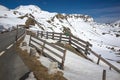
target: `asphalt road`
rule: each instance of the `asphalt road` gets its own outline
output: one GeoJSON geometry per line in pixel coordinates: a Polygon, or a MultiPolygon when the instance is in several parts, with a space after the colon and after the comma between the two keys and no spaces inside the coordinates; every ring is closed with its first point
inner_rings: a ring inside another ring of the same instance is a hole
{"type": "MultiPolygon", "coordinates": [[[[0,35],[0,52],[4,50],[5,50],[5,53],[1,55],[0,56],[0,80],[18,80],[28,72],[29,72],[29,70],[23,62],[21,58],[19,56],[16,50],[15,49],[15,45],[14,45],[8,49],[5,48],[7,47],[11,44],[15,42],[16,38],[16,31],[11,31],[13,32],[9,32],[1,34],[0,35]]],[[[23,29],[19,29],[18,32],[18,37],[20,37],[24,31],[23,29]]]]}
{"type": "Polygon", "coordinates": [[[19,30],[18,28],[18,35],[16,30],[15,30],[11,32],[7,32],[2,34],[0,34],[0,52],[4,50],[5,50],[5,48],[9,46],[11,44],[15,42],[16,38],[16,33],[18,38],[19,37],[23,34],[25,30],[21,28],[19,30]]]}
{"type": "Polygon", "coordinates": [[[12,47],[8,50],[1,56],[0,57],[0,80],[18,80],[28,72],[29,72],[29,70],[25,64],[23,63],[22,59],[21,59],[16,51],[14,46],[12,47]]]}

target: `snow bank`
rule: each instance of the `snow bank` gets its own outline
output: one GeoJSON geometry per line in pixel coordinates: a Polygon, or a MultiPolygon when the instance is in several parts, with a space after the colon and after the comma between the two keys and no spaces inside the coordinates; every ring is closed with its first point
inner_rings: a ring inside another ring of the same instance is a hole
{"type": "Polygon", "coordinates": [[[69,51],[67,51],[67,53],[65,63],[65,70],[62,72],[64,72],[64,76],[67,77],[68,80],[102,80],[102,73],[103,69],[106,69],[107,73],[107,75],[106,80],[118,80],[120,78],[119,73],[112,71],[108,70],[108,68],[106,67],[99,66],[94,63],[91,62],[85,59],[80,57],[69,51]]]}
{"type": "Polygon", "coordinates": [[[26,79],[24,80],[37,80],[34,76],[33,72],[32,71],[29,75],[30,76],[26,79]]]}

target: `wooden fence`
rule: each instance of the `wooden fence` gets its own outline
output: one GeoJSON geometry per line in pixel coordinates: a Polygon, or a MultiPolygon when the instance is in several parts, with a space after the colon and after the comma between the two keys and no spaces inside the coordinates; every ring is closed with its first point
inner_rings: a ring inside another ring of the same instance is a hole
{"type": "Polygon", "coordinates": [[[85,53],[87,55],[88,54],[92,54],[98,58],[97,64],[99,64],[100,60],[107,64],[110,68],[111,70],[111,68],[120,73],[120,69],[117,68],[117,67],[110,63],[100,55],[99,55],[90,48],[92,45],[88,42],[78,38],[72,35],[66,36],[65,34],[61,33],[50,32],[46,32],[40,31],[42,32],[37,32],[37,37],[42,37],[40,38],[45,37],[46,39],[50,39],[57,40],[60,42],[63,41],[67,42],[72,46],[78,49],[80,51],[78,52],[85,53]]]}
{"type": "Polygon", "coordinates": [[[61,69],[64,69],[64,63],[66,54],[66,50],[62,48],[59,47],[47,42],[44,40],[34,36],[30,36],[30,38],[29,45],[36,48],[41,54],[47,57],[48,57],[54,61],[58,63],[59,66],[57,66],[61,69]]]}
{"type": "Polygon", "coordinates": [[[100,60],[107,64],[109,67],[110,70],[111,68],[120,73],[120,69],[117,68],[117,67],[110,63],[105,59],[92,50],[90,48],[89,51],[98,58],[98,62],[97,63],[98,65],[100,60]]]}
{"type": "Polygon", "coordinates": [[[42,31],[37,33],[37,37],[40,36],[41,38],[44,37],[47,39],[49,39],[58,40],[59,42],[63,41],[68,42],[68,43],[76,48],[81,52],[87,54],[85,55],[90,54],[88,51],[89,47],[93,46],[88,42],[78,38],[72,35],[68,36],[64,35],[66,34],[60,33],[48,32],[44,32],[42,31]]]}

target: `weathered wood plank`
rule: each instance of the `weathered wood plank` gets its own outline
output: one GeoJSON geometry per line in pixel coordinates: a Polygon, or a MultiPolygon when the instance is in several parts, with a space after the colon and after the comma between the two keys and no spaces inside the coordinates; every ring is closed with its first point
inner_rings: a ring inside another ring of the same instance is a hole
{"type": "Polygon", "coordinates": [[[71,38],[71,42],[74,42],[83,47],[86,48],[86,43],[81,44],[79,41],[72,39],[71,38]],[[84,45],[83,46],[83,44],[84,44],[84,45]]]}
{"type": "Polygon", "coordinates": [[[43,45],[41,44],[40,43],[36,41],[31,38],[31,41],[35,43],[40,45],[41,46],[43,45]]]}
{"type": "Polygon", "coordinates": [[[57,53],[46,47],[43,47],[58,57],[62,59],[62,56],[57,53]]]}
{"type": "Polygon", "coordinates": [[[59,40],[61,43],[62,38],[62,34],[60,32],[59,40]]]}
{"type": "Polygon", "coordinates": [[[102,80],[106,80],[106,70],[103,70],[102,80]]]}
{"type": "Polygon", "coordinates": [[[101,55],[99,55],[97,63],[99,65],[101,55]]]}
{"type": "Polygon", "coordinates": [[[64,54],[62,60],[61,69],[65,70],[64,69],[64,65],[66,54],[66,50],[64,50],[64,54]]]}
{"type": "Polygon", "coordinates": [[[35,38],[36,38],[41,41],[44,42],[50,46],[62,52],[64,52],[64,49],[57,47],[56,46],[51,44],[52,43],[48,43],[47,41],[41,39],[34,36],[31,36],[35,38]]]}
{"type": "Polygon", "coordinates": [[[44,54],[42,54],[56,62],[58,62],[58,64],[61,64],[61,62],[60,62],[46,53],[45,51],[44,54]]]}
{"type": "Polygon", "coordinates": [[[77,49],[81,50],[85,52],[85,49],[82,48],[74,43],[70,44],[77,47],[77,49]]]}
{"type": "Polygon", "coordinates": [[[54,32],[52,32],[52,38],[54,41],[54,32]]]}
{"type": "MultiPolygon", "coordinates": [[[[70,36],[75,39],[76,39],[81,42],[85,44],[88,42],[86,41],[85,41],[72,35],[70,36]]],[[[89,46],[93,46],[90,44],[89,42],[89,46]]]]}

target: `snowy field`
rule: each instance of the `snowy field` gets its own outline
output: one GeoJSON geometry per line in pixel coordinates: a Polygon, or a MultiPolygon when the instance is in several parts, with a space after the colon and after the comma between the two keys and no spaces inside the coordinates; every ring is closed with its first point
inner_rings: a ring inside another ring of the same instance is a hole
{"type": "MultiPolygon", "coordinates": [[[[24,6],[20,6],[15,9],[9,9],[1,5],[0,6],[0,29],[2,29],[2,31],[6,30],[10,30],[17,26],[18,25],[25,25],[27,20],[30,18],[34,20],[36,24],[32,25],[28,25],[31,27],[28,29],[34,32],[39,31],[62,32],[66,29],[70,30],[71,33],[75,36],[86,41],[89,41],[93,46],[91,47],[93,51],[94,51],[99,54],[107,60],[119,68],[120,68],[120,63],[117,63],[117,61],[120,61],[120,52],[120,43],[119,45],[120,39],[120,24],[119,26],[120,21],[117,21],[113,23],[109,24],[102,24],[95,22],[93,18],[87,15],[77,14],[68,14],[70,15],[64,14],[52,13],[45,11],[41,10],[39,7],[32,5],[24,6]],[[22,17],[24,18],[19,18],[22,17]]],[[[94,64],[79,57],[75,55],[69,51],[67,51],[66,63],[65,64],[64,76],[65,76],[69,79],[71,79],[72,75],[74,77],[72,80],[74,79],[79,80],[79,79],[84,80],[88,77],[89,78],[92,80],[94,80],[101,79],[102,71],[104,68],[99,67],[101,66],[96,66],[96,64],[94,64]],[[81,64],[84,63],[84,64],[82,67],[81,64]],[[89,64],[89,67],[87,67],[88,65],[86,64],[89,64]],[[87,76],[82,76],[85,74],[87,76]],[[72,61],[70,60],[68,59],[72,59],[72,61]],[[71,65],[71,67],[69,66],[67,65],[71,65]],[[74,67],[76,68],[74,71],[74,67]],[[68,63],[73,62],[70,64],[68,63]],[[79,66],[79,67],[77,66],[78,64],[79,66]],[[85,68],[84,70],[82,69],[85,68]],[[75,76],[78,75],[77,77],[75,76]],[[91,75],[91,79],[90,77],[91,75]]],[[[108,70],[108,67],[104,67],[107,71],[107,80],[119,80],[120,78],[116,72],[108,70]]],[[[93,55],[89,55],[89,57],[95,61],[97,61],[97,58],[94,56],[93,55]]],[[[101,61],[100,65],[104,65],[101,61]]]]}
{"type": "MultiPolygon", "coordinates": [[[[72,52],[68,50],[67,49],[65,61],[64,70],[59,70],[61,71],[64,73],[64,77],[65,77],[69,80],[102,80],[102,76],[103,70],[106,70],[106,80],[119,80],[120,78],[120,74],[113,70],[108,70],[110,69],[106,66],[102,65],[98,65],[81,57],[72,52]]],[[[52,63],[50,59],[43,56],[39,56],[41,57],[38,59],[42,64],[48,68],[49,68],[50,64],[52,63]]],[[[26,35],[24,42],[25,41],[26,41],[28,45],[29,43],[28,44],[29,40],[29,35],[26,35]]],[[[28,47],[25,48],[29,49],[29,45],[28,47]]],[[[47,41],[49,41],[48,39],[47,41]]],[[[58,70],[60,69],[56,69],[58,70]]]]}

